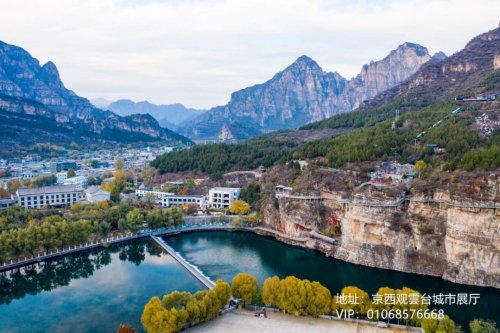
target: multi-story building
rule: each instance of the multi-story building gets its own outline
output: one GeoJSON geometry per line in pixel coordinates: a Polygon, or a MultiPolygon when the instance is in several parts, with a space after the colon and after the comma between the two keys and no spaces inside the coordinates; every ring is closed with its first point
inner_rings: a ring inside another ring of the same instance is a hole
{"type": "Polygon", "coordinates": [[[209,207],[216,209],[229,209],[232,202],[235,200],[239,199],[241,188],[216,187],[209,190],[209,207]]]}
{"type": "Polygon", "coordinates": [[[171,195],[163,197],[161,203],[163,207],[168,207],[175,206],[179,207],[185,204],[190,205],[197,205],[200,209],[205,209],[206,197],[203,195],[171,195]]]}
{"type": "Polygon", "coordinates": [[[15,205],[17,202],[15,200],[11,199],[0,199],[0,210],[3,210],[15,205]]]}
{"type": "Polygon", "coordinates": [[[168,192],[155,191],[148,189],[137,189],[135,192],[138,198],[142,199],[148,196],[152,196],[152,197],[155,201],[155,203],[164,205],[163,204],[163,199],[169,196],[172,196],[176,194],[168,192]]]}
{"type": "Polygon", "coordinates": [[[53,173],[55,173],[63,171],[67,171],[70,169],[76,170],[77,169],[77,165],[76,162],[72,161],[68,161],[64,162],[52,162],[50,165],[50,171],[53,173]]]}
{"type": "Polygon", "coordinates": [[[64,185],[75,185],[77,189],[84,189],[88,187],[88,178],[84,176],[77,176],[69,178],[68,178],[64,181],[64,185]]]}
{"type": "Polygon", "coordinates": [[[22,188],[17,190],[16,194],[11,197],[17,202],[17,204],[24,208],[40,208],[44,206],[54,206],[59,207],[64,206],[68,206],[78,201],[85,199],[85,195],[82,189],[77,189],[75,185],[59,185],[55,186],[51,186],[35,188],[22,188]]]}
{"type": "Polygon", "coordinates": [[[57,183],[58,184],[64,184],[67,178],[67,172],[63,171],[64,172],[60,172],[56,173],[57,183]]]}
{"type": "Polygon", "coordinates": [[[84,191],[85,193],[86,200],[91,203],[95,203],[110,200],[110,192],[104,191],[101,187],[97,186],[92,186],[90,187],[84,191]]]}

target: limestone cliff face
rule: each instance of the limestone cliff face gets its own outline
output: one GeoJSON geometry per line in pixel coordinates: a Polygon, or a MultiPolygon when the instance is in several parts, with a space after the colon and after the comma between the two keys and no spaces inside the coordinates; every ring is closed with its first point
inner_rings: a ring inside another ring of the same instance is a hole
{"type": "Polygon", "coordinates": [[[340,236],[334,237],[337,245],[319,247],[311,243],[315,247],[329,255],[342,260],[358,264],[401,271],[437,276],[454,282],[500,288],[500,211],[496,209],[465,208],[442,203],[427,203],[428,200],[447,202],[451,197],[445,192],[437,192],[428,198],[413,196],[411,201],[405,203],[398,207],[370,207],[363,205],[341,203],[333,199],[326,199],[318,203],[308,203],[302,200],[278,199],[268,201],[264,210],[264,224],[292,236],[308,236],[311,230],[319,232],[326,227],[328,218],[333,215],[340,219],[342,231],[340,236]]]}
{"type": "Polygon", "coordinates": [[[395,50],[391,51],[390,54],[380,61],[372,62],[368,65],[364,65],[359,75],[350,81],[348,85],[351,108],[356,108],[365,100],[371,99],[379,93],[395,86],[404,81],[418,70],[424,63],[428,62],[431,58],[426,48],[417,44],[409,43],[404,43],[395,50]]]}
{"type": "MultiPolygon", "coordinates": [[[[220,139],[219,134],[225,128],[233,128],[244,124],[247,130],[238,132],[232,131],[234,138],[239,140],[274,130],[296,128],[308,123],[321,120],[340,113],[348,112],[359,106],[361,102],[406,80],[431,58],[426,48],[416,44],[404,43],[382,60],[363,66],[361,74],[349,81],[337,73],[326,72],[313,60],[306,56],[301,56],[293,63],[265,83],[246,88],[233,93],[228,105],[215,107],[181,127],[180,132],[194,139],[220,139]]],[[[444,56],[440,53],[437,57],[444,56]]]]}

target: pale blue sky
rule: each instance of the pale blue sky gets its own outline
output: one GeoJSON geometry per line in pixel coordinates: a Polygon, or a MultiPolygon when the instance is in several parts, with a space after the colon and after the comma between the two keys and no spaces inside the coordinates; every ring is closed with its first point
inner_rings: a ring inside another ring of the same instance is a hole
{"type": "Polygon", "coordinates": [[[42,62],[50,60],[55,62],[67,87],[88,98],[101,97],[109,99],[127,98],[162,103],[180,102],[191,107],[205,108],[226,103],[233,91],[265,81],[303,54],[313,57],[325,71],[336,71],[348,78],[356,75],[364,63],[382,58],[403,42],[410,41],[428,47],[431,54],[441,50],[448,54],[458,51],[475,35],[497,27],[499,23],[500,0],[484,0],[341,1],[311,0],[138,0],[20,0],[2,2],[0,18],[0,40],[23,47],[42,62]]]}

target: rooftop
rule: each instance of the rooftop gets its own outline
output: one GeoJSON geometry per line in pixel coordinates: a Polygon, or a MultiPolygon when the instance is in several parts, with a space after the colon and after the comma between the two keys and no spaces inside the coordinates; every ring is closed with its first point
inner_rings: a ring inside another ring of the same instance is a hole
{"type": "Polygon", "coordinates": [[[99,186],[91,186],[84,191],[89,194],[94,194],[100,192],[108,192],[106,191],[99,186]]]}
{"type": "Polygon", "coordinates": [[[52,194],[64,192],[78,192],[82,190],[76,190],[76,185],[58,185],[56,186],[50,186],[34,188],[22,188],[18,189],[17,194],[20,195],[26,195],[47,194],[52,194]]]}

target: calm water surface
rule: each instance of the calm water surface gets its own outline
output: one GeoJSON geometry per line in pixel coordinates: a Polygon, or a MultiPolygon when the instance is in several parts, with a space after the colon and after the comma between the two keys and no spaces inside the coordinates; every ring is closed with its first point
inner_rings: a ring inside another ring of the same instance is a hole
{"type": "Polygon", "coordinates": [[[36,275],[36,268],[28,269],[22,273],[9,272],[0,276],[0,332],[116,332],[119,323],[128,323],[140,330],[140,318],[143,307],[152,296],[165,294],[175,290],[194,291],[203,289],[202,285],[189,275],[173,258],[162,252],[160,248],[149,240],[139,240],[112,246],[107,249],[95,249],[68,256],[51,261],[36,275]]]}
{"type": "Polygon", "coordinates": [[[195,265],[208,276],[213,279],[220,278],[230,281],[238,272],[247,272],[253,274],[261,283],[268,277],[277,275],[281,278],[291,275],[320,282],[330,289],[332,293],[337,293],[345,286],[354,285],[366,290],[370,295],[375,293],[381,285],[395,288],[406,286],[426,294],[439,293],[480,293],[479,305],[471,306],[459,306],[443,307],[446,313],[465,327],[474,317],[490,319],[500,324],[500,290],[492,288],[485,288],[468,286],[451,283],[438,278],[366,267],[347,263],[327,257],[319,252],[286,245],[269,238],[261,237],[251,233],[235,232],[205,232],[185,234],[164,238],[172,247],[191,263],[195,265]]]}
{"type": "MultiPolygon", "coordinates": [[[[138,240],[100,249],[91,250],[50,261],[44,265],[24,269],[19,272],[8,272],[0,275],[0,332],[115,332],[120,323],[128,323],[141,330],[140,317],[144,305],[153,295],[161,295],[177,290],[193,292],[204,288],[169,256],[163,253],[157,245],[148,240],[138,240]]],[[[372,294],[381,286],[399,288],[406,286],[427,293],[481,293],[478,306],[457,306],[444,308],[457,323],[465,324],[475,317],[490,319],[500,323],[500,291],[496,289],[465,286],[447,282],[442,279],[377,269],[350,264],[327,257],[316,251],[288,246],[272,239],[241,232],[203,232],[178,235],[164,238],[172,247],[212,279],[222,278],[229,281],[239,272],[252,273],[261,283],[269,276],[277,275],[283,278],[288,275],[319,281],[336,294],[345,285],[357,285],[372,294]]]]}

